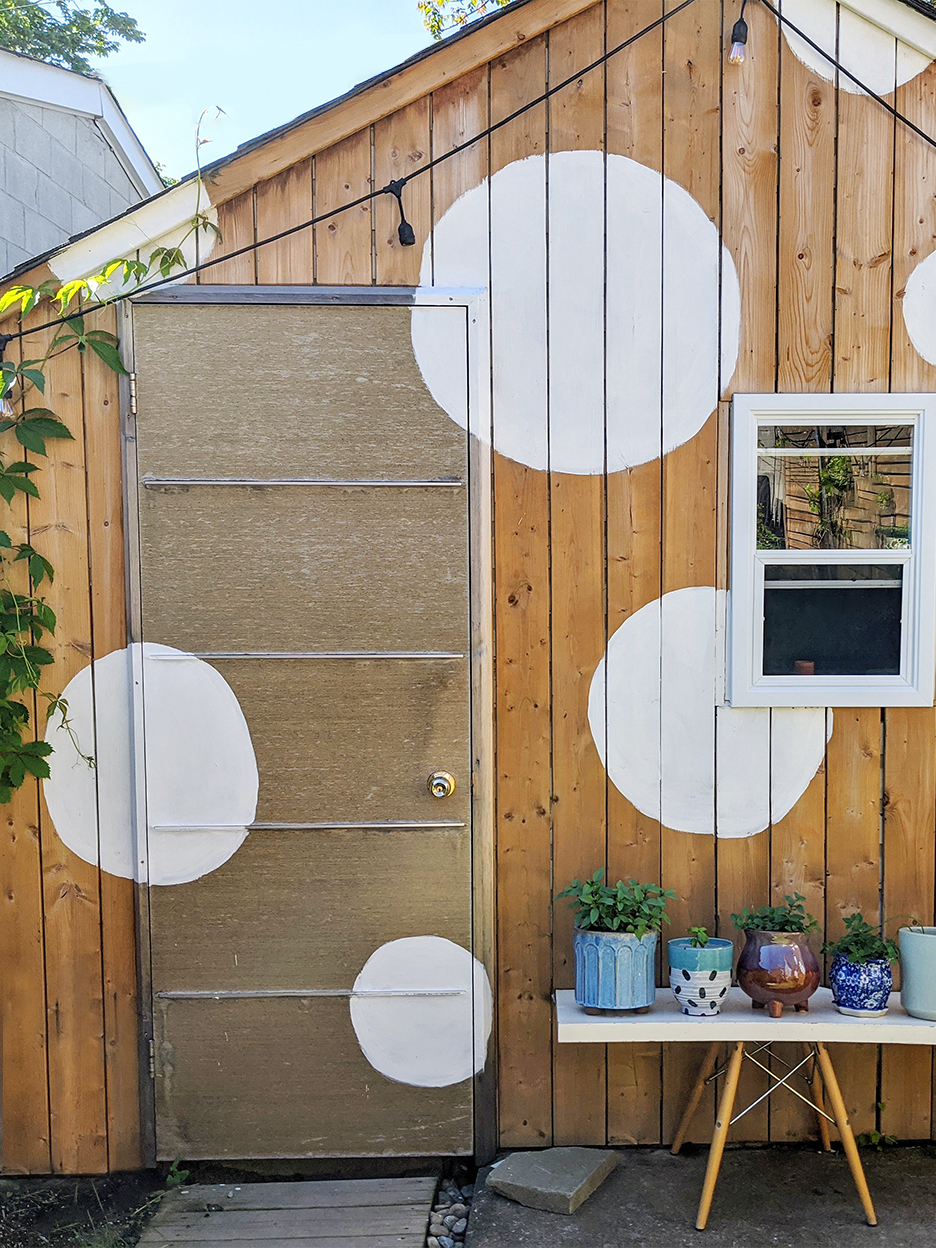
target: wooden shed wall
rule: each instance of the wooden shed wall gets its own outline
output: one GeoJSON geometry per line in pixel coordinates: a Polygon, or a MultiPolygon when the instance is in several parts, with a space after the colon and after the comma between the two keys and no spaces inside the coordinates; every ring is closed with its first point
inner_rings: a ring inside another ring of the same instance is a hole
{"type": "MultiPolygon", "coordinates": [[[[555,1045],[550,993],[572,983],[570,922],[551,896],[572,877],[606,864],[610,875],[660,880],[677,891],[672,930],[703,922],[731,935],[730,912],[798,889],[833,935],[848,911],[913,913],[932,923],[936,874],[936,718],[933,710],[838,710],[824,763],[791,813],[755,837],[724,839],[677,832],[642,814],[608,781],[586,722],[589,682],[612,634],[633,613],[671,589],[726,584],[727,416],[723,405],[695,437],[665,456],[625,472],[584,476],[532,469],[495,454],[497,1037],[500,1134],[503,1146],[656,1142],[670,1139],[696,1055],[684,1047],[555,1045]]],[[[387,197],[204,272],[210,284],[417,285],[424,241],[454,200],[506,165],[530,155],[580,149],[627,155],[685,187],[721,231],[739,274],[743,311],[740,357],[730,388],[744,392],[936,390],[936,371],[909,343],[899,307],[906,279],[936,240],[936,152],[868,98],[837,90],[797,61],[762,6],[749,5],[749,57],[740,69],[725,65],[725,41],[735,5],[700,0],[597,70],[408,186],[404,198],[419,246],[398,246],[395,204],[387,197]]],[[[13,1171],[92,1172],[138,1164],[131,887],[74,859],[57,840],[34,789],[20,793],[5,822],[0,868],[4,959],[4,1166],[13,1171]]],[[[338,206],[450,150],[674,8],[673,0],[607,0],[219,206],[224,254],[338,206]]],[[[97,362],[66,355],[55,366],[53,406],[69,422],[78,440],[53,449],[43,477],[44,499],[20,519],[60,572],[49,596],[60,615],[56,688],[87,661],[125,643],[116,386],[97,362]]],[[[931,1052],[850,1049],[836,1059],[854,1125],[911,1139],[931,1136],[933,1121],[931,1052]]],[[[745,1138],[789,1140],[814,1132],[806,1107],[788,1097],[745,1117],[745,1138]]],[[[936,134],[936,65],[894,92],[896,108],[936,134]]],[[[711,1100],[694,1125],[697,1139],[710,1131],[711,1100]]]]}

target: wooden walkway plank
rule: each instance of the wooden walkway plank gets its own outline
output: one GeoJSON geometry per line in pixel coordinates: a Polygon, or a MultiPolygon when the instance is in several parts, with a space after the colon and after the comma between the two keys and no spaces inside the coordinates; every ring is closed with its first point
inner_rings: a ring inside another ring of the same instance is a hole
{"type": "Polygon", "coordinates": [[[240,1210],[285,1209],[406,1205],[432,1201],[437,1185],[436,1177],[415,1178],[351,1180],[200,1185],[171,1192],[161,1202],[160,1213],[204,1212],[207,1205],[223,1205],[226,1211],[240,1210]]]}
{"type": "Polygon", "coordinates": [[[213,1248],[330,1248],[422,1248],[437,1183],[435,1176],[404,1179],[217,1184],[191,1187],[168,1193],[140,1239],[140,1244],[163,1248],[186,1248],[193,1245],[209,1245],[213,1248]]]}

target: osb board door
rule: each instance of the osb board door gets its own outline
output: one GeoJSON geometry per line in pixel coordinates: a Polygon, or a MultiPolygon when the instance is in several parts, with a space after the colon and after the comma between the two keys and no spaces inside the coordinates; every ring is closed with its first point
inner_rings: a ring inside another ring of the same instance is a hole
{"type": "MultiPolygon", "coordinates": [[[[437,406],[421,378],[411,346],[411,309],[402,307],[206,304],[140,304],[134,313],[139,537],[137,682],[148,865],[157,1153],[161,1159],[470,1153],[472,1149],[472,1076],[483,1061],[471,945],[469,538],[466,433],[437,406]],[[454,794],[432,797],[426,779],[438,770],[455,776],[454,794]]],[[[451,342],[468,342],[465,308],[434,309],[451,342]]]]}

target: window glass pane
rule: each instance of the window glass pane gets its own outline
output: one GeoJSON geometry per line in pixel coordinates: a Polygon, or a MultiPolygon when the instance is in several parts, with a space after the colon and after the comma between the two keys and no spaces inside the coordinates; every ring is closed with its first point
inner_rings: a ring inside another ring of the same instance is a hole
{"type": "Polygon", "coordinates": [[[904,549],[910,547],[911,453],[909,448],[894,454],[847,455],[843,454],[816,455],[759,453],[757,463],[757,546],[761,549],[904,549]]]}
{"type": "Polygon", "coordinates": [[[781,425],[758,425],[758,448],[781,448],[818,450],[825,449],[873,448],[910,448],[912,443],[912,426],[858,424],[854,425],[801,426],[781,425]]]}
{"type": "Polygon", "coordinates": [[[788,565],[765,566],[764,603],[764,675],[826,676],[831,675],[899,675],[900,662],[902,565],[788,565]]]}

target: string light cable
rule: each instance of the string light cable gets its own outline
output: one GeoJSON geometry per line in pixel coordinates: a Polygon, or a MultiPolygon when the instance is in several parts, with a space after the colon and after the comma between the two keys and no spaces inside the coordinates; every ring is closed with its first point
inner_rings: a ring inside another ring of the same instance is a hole
{"type": "MultiPolygon", "coordinates": [[[[287,238],[386,195],[394,196],[399,207],[400,216],[398,236],[402,246],[415,245],[415,233],[404,212],[402,194],[407,183],[483,141],[621,53],[692,5],[697,0],[683,0],[680,4],[575,73],[541,93],[500,120],[489,125],[471,138],[430,160],[410,173],[383,186],[298,224],[219,256],[213,257],[170,275],[117,294],[100,303],[99,307],[110,306],[201,273],[213,267],[287,238]]],[[[896,119],[935,149],[936,139],[900,112],[806,34],[768,0],[759,0],[778,21],[791,30],[896,119]]],[[[743,62],[747,42],[748,28],[743,16],[747,0],[742,0],[740,15],[733,28],[729,60],[736,65],[743,62]]],[[[64,315],[39,325],[17,330],[6,336],[7,340],[18,339],[66,324],[76,316],[96,309],[93,305],[64,315]]]]}

